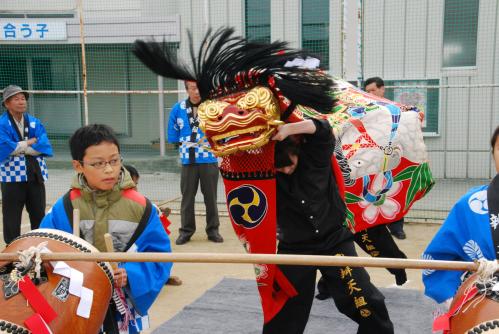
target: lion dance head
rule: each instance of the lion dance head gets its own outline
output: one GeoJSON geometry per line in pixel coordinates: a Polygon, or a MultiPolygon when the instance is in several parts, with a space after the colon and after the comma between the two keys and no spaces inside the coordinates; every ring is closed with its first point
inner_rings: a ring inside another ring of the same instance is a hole
{"type": "MultiPolygon", "coordinates": [[[[133,51],[138,58],[154,72],[165,77],[196,82],[203,101],[198,109],[200,127],[204,132],[214,154],[218,156],[226,156],[263,147],[268,143],[276,127],[286,121],[297,105],[304,105],[320,112],[330,112],[333,105],[333,97],[329,92],[333,83],[332,79],[317,69],[311,69],[304,66],[290,66],[290,60],[310,58],[309,53],[303,50],[289,49],[286,42],[277,42],[266,44],[251,42],[241,37],[234,36],[234,28],[221,28],[214,32],[209,29],[201,43],[201,47],[197,55],[191,52],[191,67],[177,60],[176,54],[159,43],[153,42],[136,41],[133,51]]],[[[189,37],[191,46],[193,38],[189,37]]]]}

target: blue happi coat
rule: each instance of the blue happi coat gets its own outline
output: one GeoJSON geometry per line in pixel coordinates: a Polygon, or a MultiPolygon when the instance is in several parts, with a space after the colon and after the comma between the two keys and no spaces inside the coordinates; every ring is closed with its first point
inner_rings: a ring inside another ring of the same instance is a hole
{"type": "Polygon", "coordinates": [[[189,147],[194,147],[195,163],[199,164],[212,163],[217,163],[217,158],[207,149],[203,145],[209,145],[206,141],[202,146],[198,142],[201,140],[205,141],[205,136],[201,129],[196,128],[196,137],[194,141],[191,141],[191,135],[193,130],[189,122],[188,109],[186,99],[175,104],[170,113],[168,127],[168,142],[173,143],[179,143],[179,150],[180,160],[183,165],[190,164],[189,157],[189,147]]]}
{"type": "MultiPolygon", "coordinates": [[[[492,237],[490,221],[487,200],[487,193],[488,185],[472,189],[455,204],[444,223],[424,252],[422,257],[425,259],[467,261],[482,259],[492,260],[496,259],[492,237]]],[[[462,271],[428,270],[423,270],[423,282],[425,286],[425,294],[440,303],[454,296],[461,283],[462,271]]]]}
{"type": "MultiPolygon", "coordinates": [[[[16,130],[16,124],[12,124],[9,118],[8,112],[4,112],[0,118],[0,182],[25,182],[28,180],[25,155],[21,154],[16,156],[11,155],[15,150],[19,142],[25,139],[20,138],[16,130]]],[[[31,146],[35,150],[41,153],[40,155],[35,157],[40,167],[43,179],[47,181],[48,175],[44,156],[53,157],[52,147],[47,136],[46,130],[40,121],[36,118],[25,112],[24,117],[27,123],[29,138],[37,138],[37,142],[31,146]]]]}
{"type": "MultiPolygon", "coordinates": [[[[120,333],[138,333],[143,330],[149,328],[148,311],[157,297],[168,278],[172,267],[172,263],[160,262],[126,262],[118,264],[120,268],[126,268],[128,283],[124,289],[127,299],[129,307],[134,319],[130,322],[126,331],[120,331],[120,333]]],[[[171,252],[170,240],[161,223],[157,211],[153,208],[144,229],[131,247],[127,252],[171,252]]],[[[64,201],[61,197],[44,218],[39,228],[50,228],[72,233],[73,231],[67,212],[64,206],[64,201]]],[[[119,319],[119,313],[115,316],[119,319]]]]}

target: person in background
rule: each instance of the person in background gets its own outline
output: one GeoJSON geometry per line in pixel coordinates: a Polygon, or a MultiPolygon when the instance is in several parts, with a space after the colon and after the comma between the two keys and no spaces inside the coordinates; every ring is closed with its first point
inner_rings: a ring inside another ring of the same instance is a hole
{"type": "Polygon", "coordinates": [[[217,187],[219,174],[217,158],[208,150],[199,144],[205,136],[199,127],[199,121],[197,113],[197,108],[202,101],[196,83],[189,81],[185,81],[188,98],[175,104],[172,109],[169,117],[168,132],[168,141],[175,144],[179,144],[180,159],[182,164],[180,184],[182,197],[181,204],[181,225],[176,243],[178,246],[189,242],[196,229],[194,205],[197,191],[200,184],[206,208],[206,233],[210,241],[218,243],[224,242],[219,232],[219,220],[217,204],[217,187]]]}
{"type": "Polygon", "coordinates": [[[0,175],[2,199],[3,229],[4,242],[8,244],[21,234],[21,226],[22,212],[25,205],[30,219],[31,229],[37,229],[45,214],[46,202],[45,182],[48,177],[48,173],[45,158],[53,155],[52,147],[44,127],[40,120],[26,112],[29,94],[20,87],[15,85],[10,85],[4,88],[2,106],[8,110],[0,116],[0,175]]]}
{"type": "Polygon", "coordinates": [[[384,98],[385,92],[385,85],[383,80],[379,77],[372,77],[367,79],[364,83],[364,90],[368,93],[369,93],[378,97],[384,98]]]}
{"type": "MultiPolygon", "coordinates": [[[[171,213],[171,209],[167,207],[161,208],[155,206],[158,211],[158,214],[167,234],[170,235],[170,232],[167,227],[171,224],[168,219],[169,214],[171,213]]],[[[125,163],[124,168],[129,172],[133,182],[135,183],[136,187],[138,187],[140,176],[139,171],[133,166],[125,163]]],[[[170,275],[165,285],[169,285],[178,286],[183,284],[182,280],[177,276],[170,275]]]]}

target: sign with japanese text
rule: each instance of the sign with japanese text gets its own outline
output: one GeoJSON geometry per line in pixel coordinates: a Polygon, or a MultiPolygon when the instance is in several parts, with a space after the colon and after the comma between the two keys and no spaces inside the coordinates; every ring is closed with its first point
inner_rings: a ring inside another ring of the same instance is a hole
{"type": "Polygon", "coordinates": [[[67,40],[67,33],[66,22],[62,21],[38,19],[0,19],[0,41],[22,41],[67,40]]]}

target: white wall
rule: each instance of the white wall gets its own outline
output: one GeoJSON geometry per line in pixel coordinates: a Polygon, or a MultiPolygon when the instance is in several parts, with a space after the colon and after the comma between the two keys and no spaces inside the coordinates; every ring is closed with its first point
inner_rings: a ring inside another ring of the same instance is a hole
{"type": "MultiPolygon", "coordinates": [[[[386,80],[440,79],[441,85],[474,85],[499,83],[499,34],[498,21],[499,5],[496,0],[480,0],[476,66],[472,68],[442,68],[442,51],[444,0],[365,0],[364,5],[364,78],[379,76],[386,80]]],[[[459,178],[488,178],[495,175],[495,170],[491,166],[489,139],[493,130],[499,123],[499,96],[498,88],[468,88],[440,89],[439,126],[438,136],[425,138],[433,171],[436,177],[459,178]]]]}

